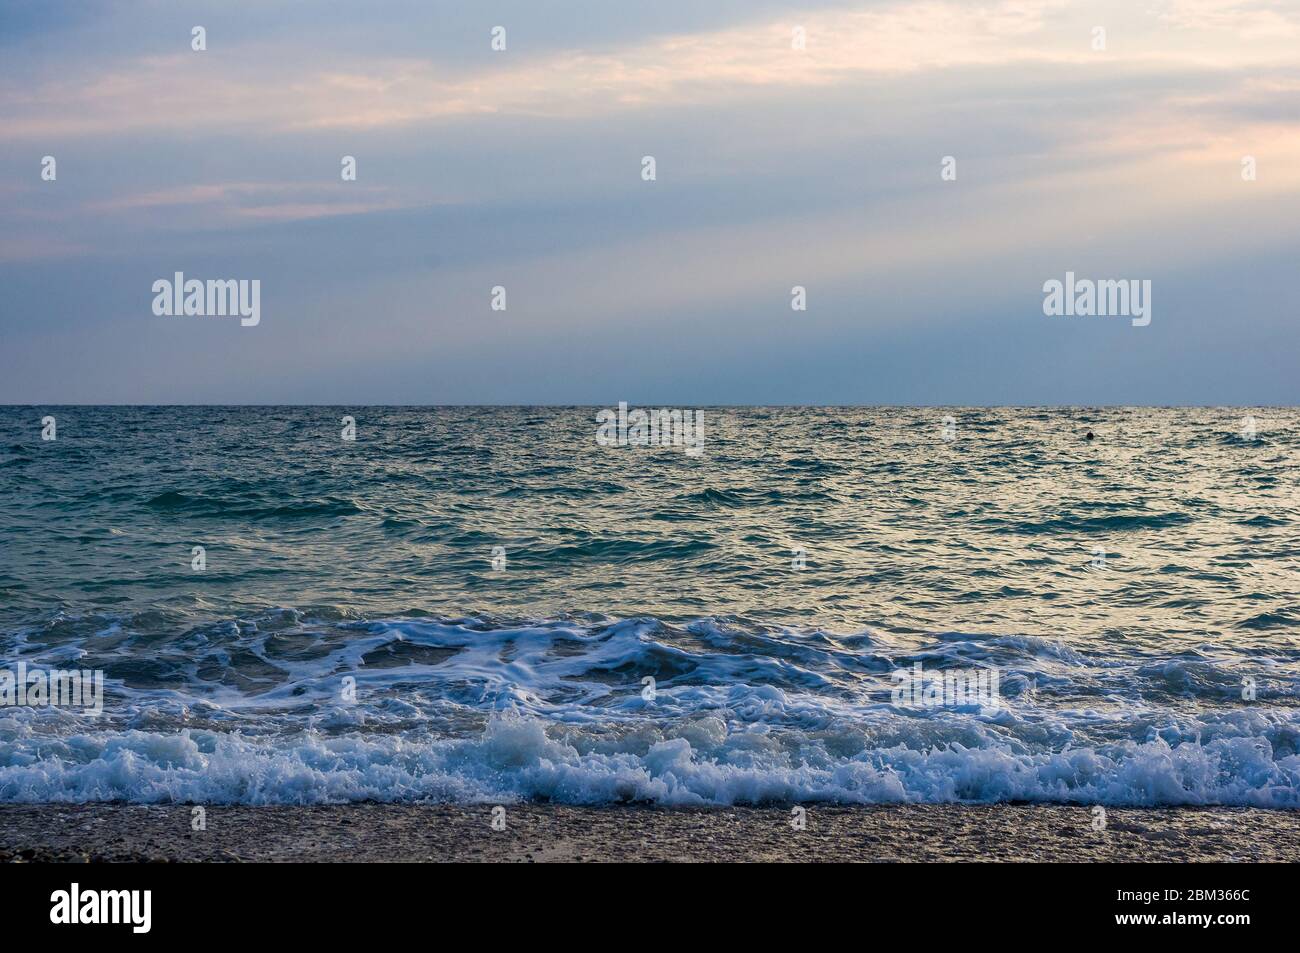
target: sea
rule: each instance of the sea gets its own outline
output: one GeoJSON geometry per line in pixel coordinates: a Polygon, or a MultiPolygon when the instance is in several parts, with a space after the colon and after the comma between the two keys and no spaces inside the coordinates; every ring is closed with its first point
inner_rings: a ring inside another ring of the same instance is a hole
{"type": "Polygon", "coordinates": [[[701,805],[1055,802],[1076,804],[1300,806],[1300,412],[1295,408],[696,407],[699,445],[600,438],[601,407],[166,407],[0,406],[0,689],[0,801],[249,804],[408,802],[701,805]],[[103,681],[99,709],[44,701],[29,681],[57,671],[95,672],[103,681]]]}

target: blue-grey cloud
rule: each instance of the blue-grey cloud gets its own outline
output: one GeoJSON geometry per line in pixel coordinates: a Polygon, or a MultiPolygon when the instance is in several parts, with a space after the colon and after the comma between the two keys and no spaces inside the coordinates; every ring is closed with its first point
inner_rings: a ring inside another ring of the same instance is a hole
{"type": "Polygon", "coordinates": [[[1052,1],[945,6],[942,18],[903,4],[825,3],[812,10],[768,0],[704,5],[403,4],[365,11],[352,4],[116,4],[72,7],[64,18],[19,3],[10,16],[0,109],[0,211],[13,226],[0,240],[0,400],[11,402],[234,402],[1077,403],[1296,402],[1293,266],[1300,195],[1300,127],[1293,110],[1298,65],[1286,11],[1253,5],[1245,22],[1269,24],[1278,37],[1243,38],[1229,20],[1198,28],[1185,3],[1164,3],[1154,14],[1052,1]],[[1044,317],[1041,284],[1065,273],[1153,280],[1154,322],[1044,317]],[[260,279],[263,323],[153,315],[151,285],[179,270],[193,277],[260,279]],[[1094,17],[1108,22],[1109,51],[1089,47],[1094,17]],[[487,29],[507,24],[508,52],[490,52],[487,29]],[[209,50],[188,51],[189,27],[207,26],[209,50]],[[790,49],[791,24],[809,24],[808,50],[790,49]],[[358,181],[339,180],[340,156],[357,156],[358,181]],[[489,310],[492,286],[508,287],[508,311],[489,310]],[[58,180],[40,181],[40,158],[57,156],[58,180]],[[808,287],[809,310],[790,310],[792,286],[808,287]],[[957,156],[958,180],[940,180],[942,156],[957,156]],[[642,155],[657,157],[657,181],[640,180],[642,155]],[[1243,156],[1258,161],[1258,180],[1241,179],[1243,156]]]}

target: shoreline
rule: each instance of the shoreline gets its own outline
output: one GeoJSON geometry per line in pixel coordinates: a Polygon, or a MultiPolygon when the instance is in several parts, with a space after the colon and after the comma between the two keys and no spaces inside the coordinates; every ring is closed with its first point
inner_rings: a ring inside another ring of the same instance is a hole
{"type": "Polygon", "coordinates": [[[315,806],[201,806],[206,830],[194,830],[195,805],[0,804],[0,862],[681,862],[704,861],[757,862],[1300,862],[1300,810],[1222,807],[1106,808],[1105,830],[1095,831],[1093,807],[1046,804],[849,806],[804,804],[806,828],[792,827],[792,806],[684,808],[619,804],[591,807],[530,803],[504,804],[505,830],[493,830],[493,805],[359,803],[315,806]]]}

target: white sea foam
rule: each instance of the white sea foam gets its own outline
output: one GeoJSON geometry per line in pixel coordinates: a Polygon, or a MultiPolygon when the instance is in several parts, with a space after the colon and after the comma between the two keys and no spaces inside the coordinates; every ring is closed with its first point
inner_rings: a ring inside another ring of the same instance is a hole
{"type": "Polygon", "coordinates": [[[73,735],[53,742],[3,724],[0,799],[11,801],[101,801],[296,804],[366,800],[467,802],[532,799],[578,804],[643,801],[664,805],[715,805],[795,801],[861,803],[1042,801],[1121,805],[1240,805],[1300,808],[1300,755],[1279,755],[1266,738],[1241,736],[1172,745],[1160,739],[1054,752],[1018,750],[1010,744],[970,747],[955,743],[942,748],[866,747],[848,756],[832,753],[847,738],[801,736],[797,756],[790,739],[762,730],[730,731],[720,718],[700,718],[674,732],[640,731],[617,737],[546,727],[538,718],[496,717],[475,738],[418,740],[388,735],[302,733],[294,737],[257,738],[222,732],[190,730],[167,734],[141,731],[73,735]]]}
{"type": "Polygon", "coordinates": [[[362,800],[466,802],[535,799],[582,804],[634,801],[679,805],[820,801],[852,803],[1037,801],[1121,805],[1219,804],[1300,808],[1300,723],[1294,663],[1254,664],[1273,704],[1244,704],[1237,693],[1239,660],[1228,655],[1153,661],[1078,653],[1043,638],[947,634],[907,641],[885,635],[740,629],[708,619],[677,627],[651,619],[581,622],[556,620],[506,625],[479,621],[383,620],[262,631],[254,621],[202,636],[226,656],[257,660],[235,669],[246,681],[205,677],[196,663],[178,686],[139,687],[113,681],[103,719],[90,723],[59,710],[14,708],[0,712],[0,800],[249,803],[320,803],[362,800]],[[923,659],[928,668],[998,665],[1005,697],[998,706],[916,707],[892,703],[890,671],[923,659]],[[342,674],[356,680],[355,702],[339,700],[342,674]],[[653,699],[641,694],[646,675],[657,680],[653,699]]]}

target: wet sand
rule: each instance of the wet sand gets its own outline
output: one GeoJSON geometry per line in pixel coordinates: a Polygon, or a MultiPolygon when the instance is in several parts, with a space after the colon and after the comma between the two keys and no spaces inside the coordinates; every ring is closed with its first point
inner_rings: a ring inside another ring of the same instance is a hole
{"type": "Polygon", "coordinates": [[[1089,807],[1028,805],[806,806],[806,829],[794,829],[790,807],[676,809],[621,804],[591,808],[533,804],[505,805],[505,830],[493,830],[493,806],[355,804],[305,807],[205,807],[206,830],[193,830],[194,809],[186,806],[90,805],[0,805],[0,861],[113,862],[383,862],[757,861],[766,862],[1106,861],[1249,862],[1300,862],[1300,812],[1228,808],[1107,809],[1105,831],[1094,830],[1094,814],[1089,807]]]}

